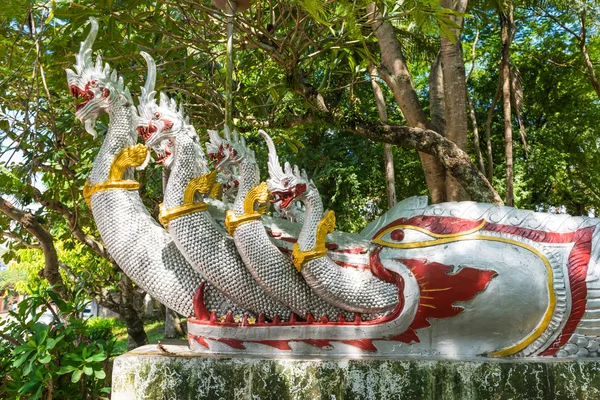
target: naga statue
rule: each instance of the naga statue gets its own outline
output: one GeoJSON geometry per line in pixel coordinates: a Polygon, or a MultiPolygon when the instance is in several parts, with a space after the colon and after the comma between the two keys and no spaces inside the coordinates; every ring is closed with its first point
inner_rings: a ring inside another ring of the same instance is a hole
{"type": "Polygon", "coordinates": [[[97,116],[108,112],[111,122],[84,192],[105,245],[119,266],[141,287],[169,307],[188,317],[188,336],[191,350],[201,353],[288,356],[430,356],[597,357],[600,346],[600,236],[596,228],[600,219],[543,213],[474,202],[462,202],[428,205],[425,197],[412,197],[399,203],[356,235],[335,231],[335,212],[325,211],[316,185],[297,166],[281,165],[273,141],[266,132],[259,131],[269,150],[268,181],[261,183],[255,154],[237,134],[209,132],[208,155],[214,162],[212,171],[183,108],[161,92],[159,103],[155,99],[156,64],[148,54],[142,53],[148,64],[148,75],[137,110],[123,81],[107,66],[91,62],[91,47],[98,29],[94,20],[91,33],[81,47],[74,70],[67,73],[71,94],[84,100],[76,106],[76,116],[92,134],[97,116]],[[149,157],[148,147],[154,149],[167,172],[159,225],[146,210],[139,197],[132,169],[142,167],[149,157]],[[237,191],[234,203],[229,205],[214,198],[221,189],[217,181],[228,182],[227,192],[237,191]],[[270,203],[278,203],[278,215],[290,216],[293,221],[266,215],[270,203]],[[135,142],[139,133],[147,147],[135,142]]]}

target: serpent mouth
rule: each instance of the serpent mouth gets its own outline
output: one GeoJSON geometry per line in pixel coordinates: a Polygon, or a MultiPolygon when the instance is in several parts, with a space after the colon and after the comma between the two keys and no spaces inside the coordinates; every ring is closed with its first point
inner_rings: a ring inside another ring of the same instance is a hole
{"type": "Polygon", "coordinates": [[[75,102],[74,104],[76,112],[80,110],[84,107],[94,98],[93,92],[89,90],[84,90],[80,88],[76,85],[70,85],[69,89],[71,94],[75,98],[75,102]]]}
{"type": "Polygon", "coordinates": [[[306,184],[297,184],[286,190],[275,190],[270,192],[273,197],[271,203],[281,202],[280,206],[283,209],[287,208],[291,203],[293,201],[305,193],[306,189],[306,184]]]}
{"type": "Polygon", "coordinates": [[[161,153],[156,152],[157,156],[156,163],[159,164],[164,164],[168,158],[172,155],[172,152],[165,148],[163,152],[161,153]]]}
{"type": "Polygon", "coordinates": [[[147,142],[158,130],[158,128],[156,128],[152,122],[149,122],[147,126],[141,125],[136,128],[137,131],[139,135],[143,140],[147,142]]]}

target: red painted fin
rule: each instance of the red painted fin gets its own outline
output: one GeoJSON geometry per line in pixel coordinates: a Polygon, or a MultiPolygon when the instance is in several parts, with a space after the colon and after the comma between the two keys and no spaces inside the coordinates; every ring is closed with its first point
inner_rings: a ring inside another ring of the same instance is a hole
{"type": "Polygon", "coordinates": [[[204,302],[204,293],[206,282],[202,282],[196,291],[193,300],[193,305],[195,317],[200,320],[210,320],[210,312],[206,308],[204,302]]]}
{"type": "Polygon", "coordinates": [[[419,342],[415,330],[431,326],[428,319],[433,318],[441,319],[455,316],[464,310],[463,308],[452,305],[458,301],[469,301],[479,292],[485,289],[496,272],[465,267],[455,274],[449,274],[451,268],[445,264],[416,259],[397,259],[408,267],[415,276],[419,284],[420,290],[420,297],[416,315],[414,320],[407,331],[389,338],[407,343],[414,341],[419,342]]]}
{"type": "Polygon", "coordinates": [[[320,348],[325,349],[332,348],[330,341],[331,340],[318,340],[309,339],[305,340],[301,340],[304,342],[315,346],[320,348]]]}
{"type": "Polygon", "coordinates": [[[203,336],[199,336],[191,334],[188,334],[188,341],[194,340],[195,341],[202,346],[208,349],[209,348],[209,344],[208,343],[203,336]]]}
{"type": "Polygon", "coordinates": [[[292,350],[290,346],[289,345],[289,341],[285,340],[262,340],[258,341],[253,341],[253,343],[257,343],[265,345],[276,348],[280,350],[292,350]]]}
{"type": "Polygon", "coordinates": [[[220,338],[218,339],[214,339],[225,344],[235,349],[238,349],[243,350],[247,348],[244,346],[242,341],[237,339],[224,338],[220,338]]]}

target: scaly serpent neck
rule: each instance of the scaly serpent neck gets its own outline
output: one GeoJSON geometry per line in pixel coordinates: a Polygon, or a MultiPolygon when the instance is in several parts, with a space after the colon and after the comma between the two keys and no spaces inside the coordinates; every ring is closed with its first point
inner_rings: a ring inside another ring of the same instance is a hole
{"type": "MultiPolygon", "coordinates": [[[[98,154],[94,161],[92,170],[89,179],[90,184],[103,182],[107,180],[109,175],[110,167],[116,155],[122,150],[136,143],[137,135],[133,126],[132,109],[130,105],[122,105],[114,102],[109,108],[109,117],[110,119],[108,131],[98,154]]],[[[125,174],[124,179],[132,179],[132,173],[130,168],[125,174]]]]}
{"type": "Polygon", "coordinates": [[[260,177],[258,167],[255,161],[248,160],[246,157],[241,162],[237,164],[240,173],[239,180],[239,186],[237,195],[234,204],[233,210],[236,216],[244,215],[244,201],[249,191],[260,183],[260,177]]]}
{"type": "Polygon", "coordinates": [[[316,243],[316,235],[317,227],[323,215],[323,205],[318,191],[309,185],[305,197],[304,202],[306,210],[303,224],[298,240],[298,244],[301,250],[305,251],[312,250],[316,243]]]}
{"type": "Polygon", "coordinates": [[[202,152],[200,145],[192,140],[189,136],[182,134],[175,139],[173,162],[164,194],[164,204],[166,208],[176,207],[182,205],[184,201],[184,192],[189,182],[194,178],[209,172],[201,152],[202,152]]]}

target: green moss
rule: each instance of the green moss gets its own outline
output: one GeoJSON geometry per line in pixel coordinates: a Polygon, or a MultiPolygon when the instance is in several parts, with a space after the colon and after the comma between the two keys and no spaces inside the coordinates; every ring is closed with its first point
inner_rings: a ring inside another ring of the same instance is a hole
{"type": "Polygon", "coordinates": [[[487,362],[374,360],[334,361],[308,361],[169,357],[158,356],[123,356],[116,360],[114,374],[114,394],[123,393],[127,387],[133,387],[138,396],[122,398],[147,399],[227,399],[238,400],[243,398],[287,400],[320,399],[401,399],[405,400],[470,399],[600,399],[600,364],[592,361],[552,362],[530,362],[519,360],[510,363],[491,360],[487,362]]]}

